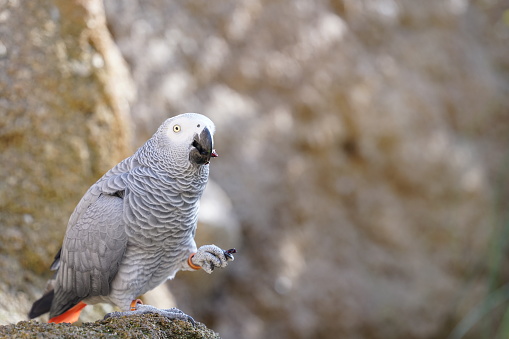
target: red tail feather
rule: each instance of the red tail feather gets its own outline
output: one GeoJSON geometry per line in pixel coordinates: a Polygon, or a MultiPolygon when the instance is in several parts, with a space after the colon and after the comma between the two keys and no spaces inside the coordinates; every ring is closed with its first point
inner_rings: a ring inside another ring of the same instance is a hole
{"type": "Polygon", "coordinates": [[[48,323],[72,323],[76,322],[79,318],[81,311],[87,304],[81,302],[62,314],[57,316],[50,319],[49,319],[48,323]]]}

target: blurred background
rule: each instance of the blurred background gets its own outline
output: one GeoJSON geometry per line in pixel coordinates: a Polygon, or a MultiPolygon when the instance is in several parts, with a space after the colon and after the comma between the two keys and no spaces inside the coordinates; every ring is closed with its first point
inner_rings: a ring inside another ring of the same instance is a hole
{"type": "MultiPolygon", "coordinates": [[[[0,324],[24,320],[32,302],[42,294],[54,254],[59,249],[69,216],[86,189],[106,171],[141,145],[166,118],[184,112],[200,112],[216,122],[215,148],[221,156],[211,163],[211,181],[203,198],[197,242],[237,248],[236,262],[210,276],[203,272],[183,272],[145,299],[164,307],[175,305],[227,338],[509,338],[509,252],[509,0],[336,0],[102,1],[57,0],[36,2],[5,0],[0,3],[0,324]]],[[[102,318],[104,309],[83,315],[83,321],[102,318]]]]}

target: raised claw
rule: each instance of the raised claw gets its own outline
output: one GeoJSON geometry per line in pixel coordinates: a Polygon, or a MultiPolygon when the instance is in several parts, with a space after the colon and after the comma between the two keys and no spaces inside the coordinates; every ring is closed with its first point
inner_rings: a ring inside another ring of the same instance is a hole
{"type": "Polygon", "coordinates": [[[236,249],[235,248],[231,248],[233,249],[225,250],[224,253],[225,257],[229,260],[233,261],[234,260],[234,256],[231,254],[237,253],[236,249]]]}
{"type": "Polygon", "coordinates": [[[204,271],[210,274],[217,267],[223,268],[227,266],[229,261],[233,260],[232,252],[233,254],[233,249],[226,251],[222,249],[215,245],[204,245],[197,249],[196,253],[192,254],[191,258],[190,267],[197,266],[201,267],[204,271]]]}

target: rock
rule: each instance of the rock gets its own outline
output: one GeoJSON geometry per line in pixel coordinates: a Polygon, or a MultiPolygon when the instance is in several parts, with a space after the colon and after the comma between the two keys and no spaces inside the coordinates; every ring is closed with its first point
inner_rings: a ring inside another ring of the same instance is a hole
{"type": "Polygon", "coordinates": [[[0,337],[9,338],[31,338],[35,337],[54,338],[162,338],[160,337],[175,339],[220,339],[218,334],[207,328],[202,323],[197,323],[194,327],[191,323],[178,320],[172,321],[164,317],[153,314],[147,314],[140,316],[132,316],[115,318],[111,318],[90,323],[84,323],[78,326],[67,324],[53,324],[41,323],[34,321],[22,321],[12,325],[0,326],[0,337]]]}

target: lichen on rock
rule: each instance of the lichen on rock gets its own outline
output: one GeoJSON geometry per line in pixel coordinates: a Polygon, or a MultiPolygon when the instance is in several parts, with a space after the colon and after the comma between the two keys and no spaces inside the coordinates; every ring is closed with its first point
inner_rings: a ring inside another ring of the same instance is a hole
{"type": "Polygon", "coordinates": [[[196,323],[195,327],[191,323],[179,320],[171,320],[156,314],[148,314],[139,316],[128,316],[96,321],[97,322],[84,323],[80,325],[44,323],[33,321],[21,321],[15,324],[0,326],[0,338],[37,338],[41,337],[48,338],[162,338],[183,339],[220,339],[219,335],[213,331],[209,329],[202,323],[196,323]]]}

